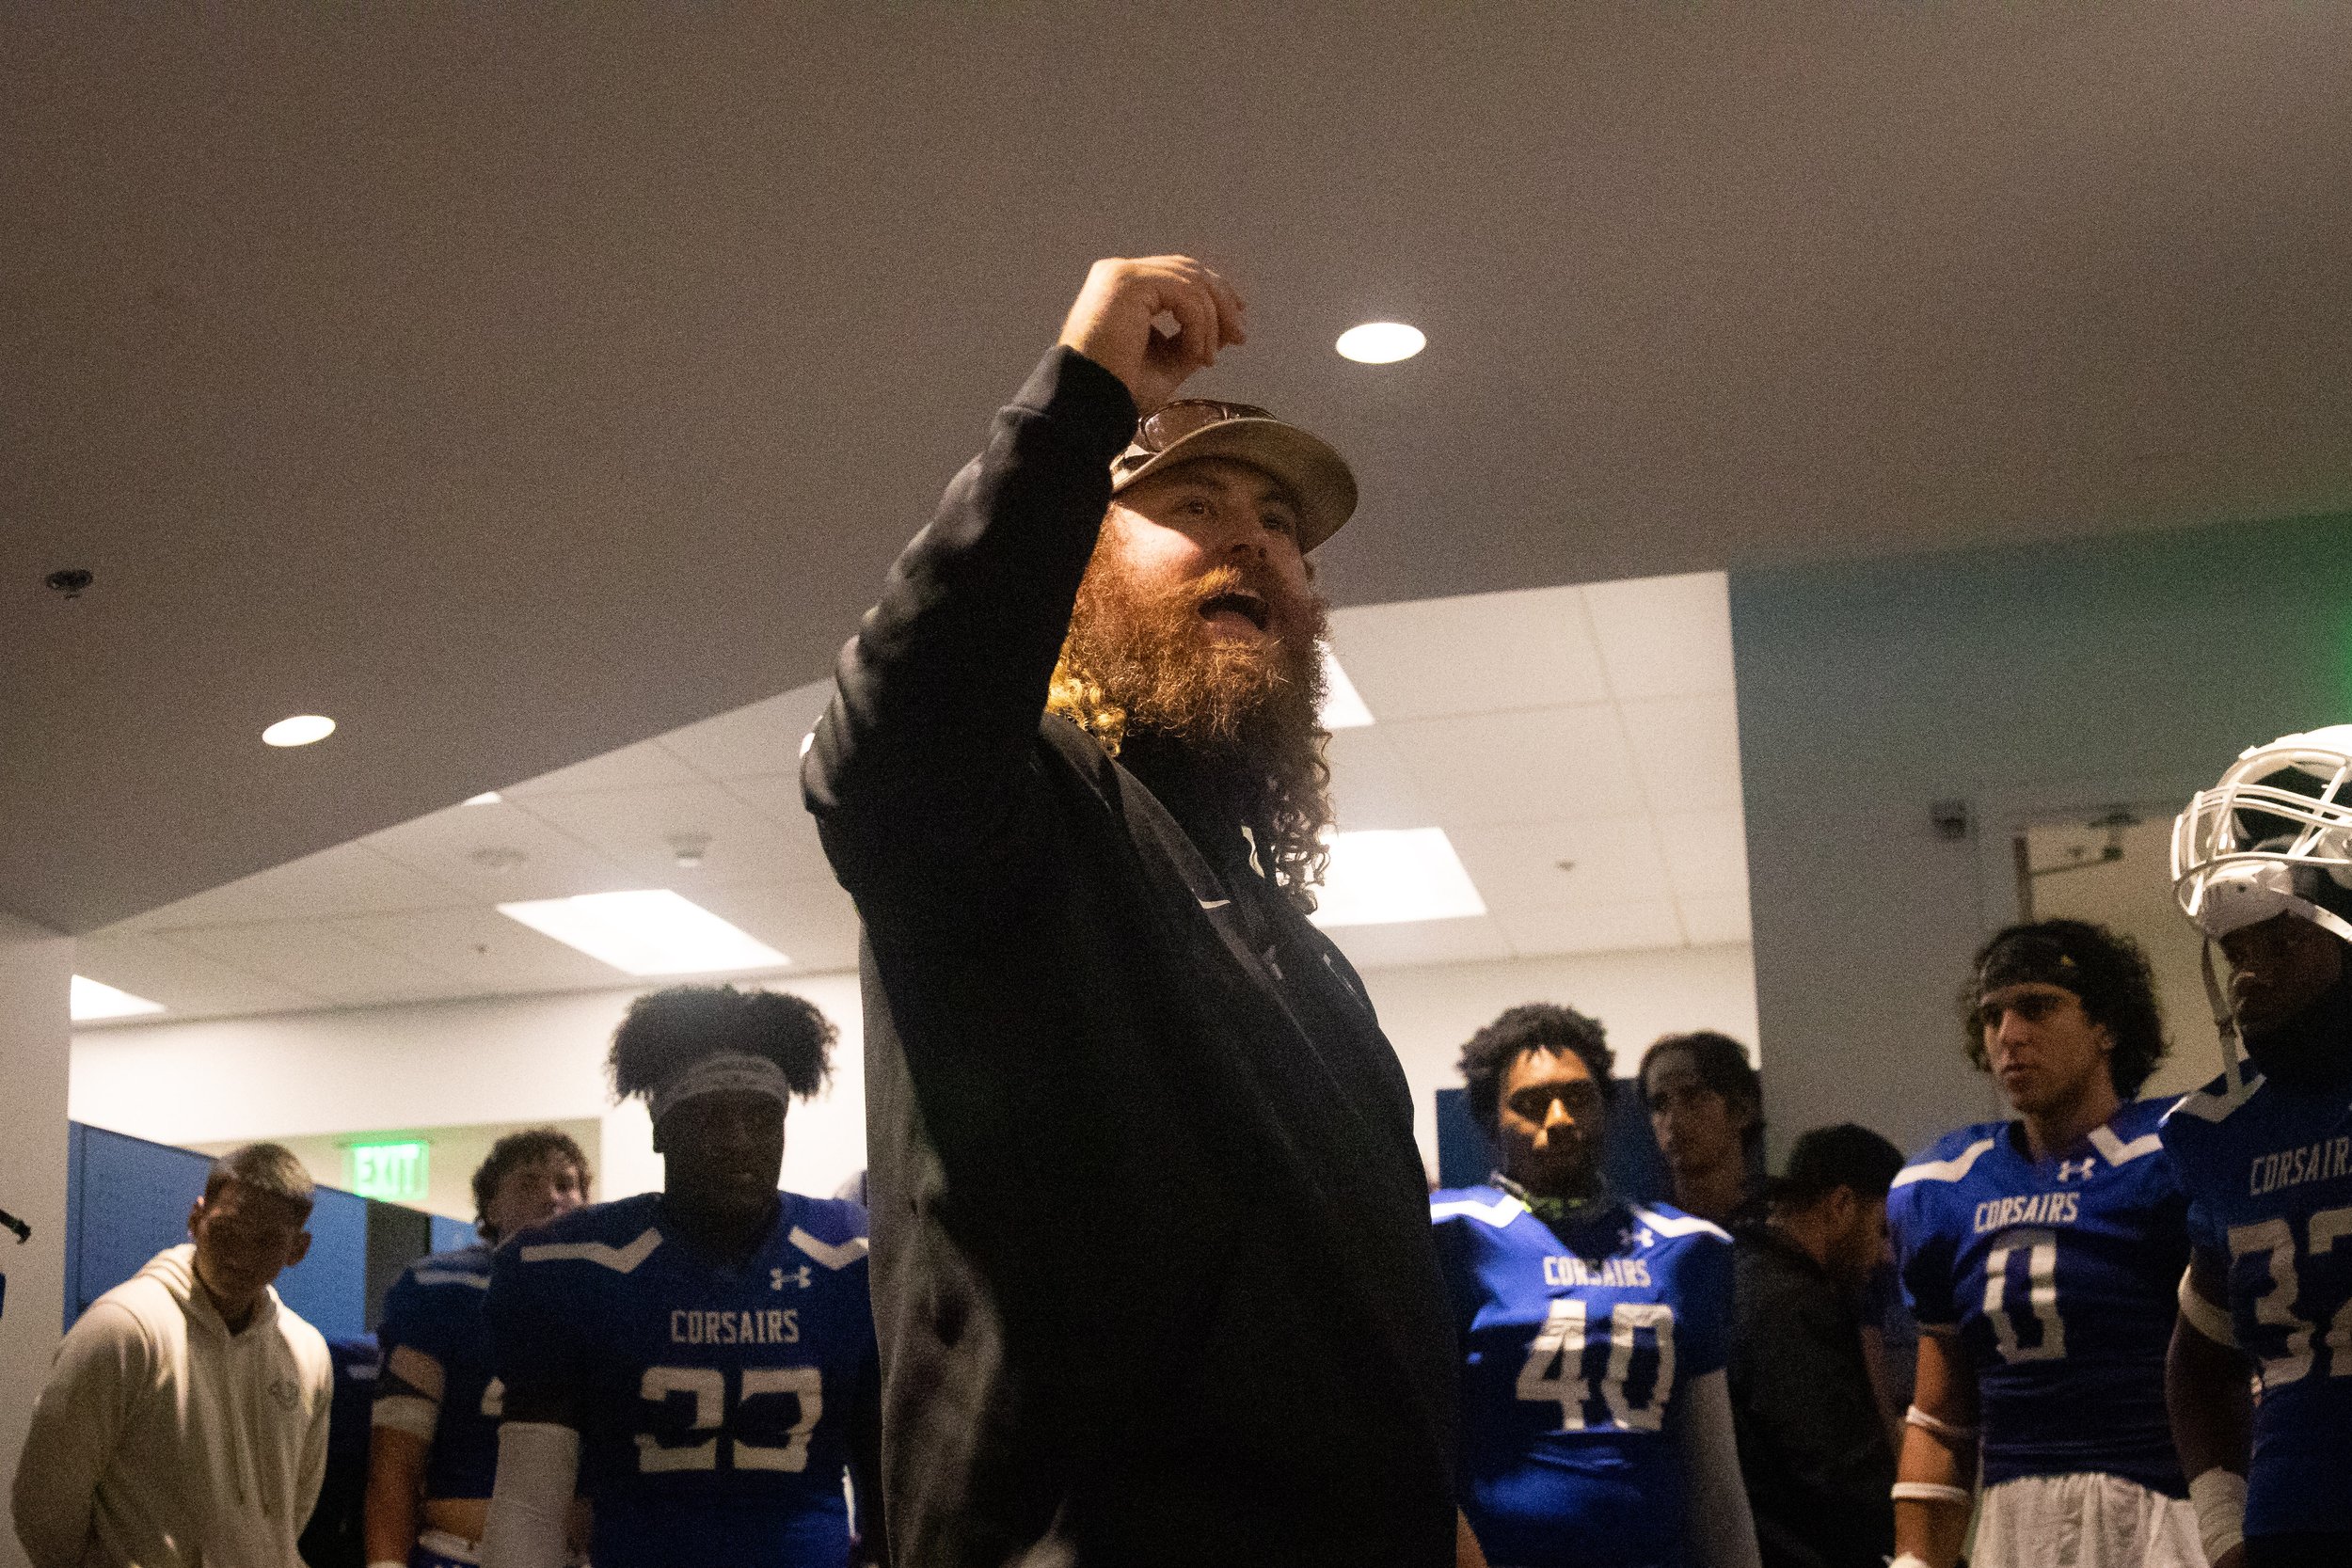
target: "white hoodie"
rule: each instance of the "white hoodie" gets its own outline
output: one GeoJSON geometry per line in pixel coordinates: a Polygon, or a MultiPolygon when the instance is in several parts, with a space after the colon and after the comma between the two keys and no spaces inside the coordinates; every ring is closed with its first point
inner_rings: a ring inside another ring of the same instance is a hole
{"type": "Polygon", "coordinates": [[[194,1246],[184,1243],[159,1254],[134,1278],[102,1295],[67,1334],[31,1421],[11,1499],[16,1528],[36,1568],[302,1568],[295,1543],[317,1499],[324,1473],[331,1388],[331,1363],[322,1336],[269,1291],[244,1331],[232,1336],[193,1274],[194,1246]]]}

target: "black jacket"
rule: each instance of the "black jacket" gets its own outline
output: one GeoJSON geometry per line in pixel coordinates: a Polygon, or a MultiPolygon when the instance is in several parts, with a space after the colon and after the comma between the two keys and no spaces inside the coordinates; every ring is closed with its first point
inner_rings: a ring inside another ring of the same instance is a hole
{"type": "Polygon", "coordinates": [[[1355,974],[1335,948],[1249,867],[1237,826],[1187,808],[1181,756],[1163,756],[1154,791],[1071,722],[1043,715],[1048,683],[1109,496],[1108,463],[1131,433],[1136,410],[1115,376],[1059,349],[1044,360],[901,559],[839,663],[837,690],[803,768],[804,788],[834,867],[863,915],[874,1299],[884,1369],[885,1493],[893,1553],[924,1568],[1006,1564],[1450,1563],[1453,1550],[1451,1323],[1434,1255],[1406,1084],[1355,974]]]}
{"type": "Polygon", "coordinates": [[[1768,1223],[1743,1225],[1735,1237],[1735,1327],[1727,1370],[1741,1466],[1766,1568],[1879,1568],[1893,1551],[1892,1488],[1896,1461],[1865,1361],[1856,1303],[1807,1252],[1768,1223]]]}

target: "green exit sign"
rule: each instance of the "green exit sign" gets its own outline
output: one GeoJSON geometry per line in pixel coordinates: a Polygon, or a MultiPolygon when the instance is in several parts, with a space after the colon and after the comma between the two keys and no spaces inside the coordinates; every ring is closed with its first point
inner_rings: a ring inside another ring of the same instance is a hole
{"type": "Polygon", "coordinates": [[[350,1189],[364,1197],[399,1202],[422,1201],[427,1195],[429,1180],[429,1141],[401,1141],[348,1146],[347,1154],[350,1189]]]}

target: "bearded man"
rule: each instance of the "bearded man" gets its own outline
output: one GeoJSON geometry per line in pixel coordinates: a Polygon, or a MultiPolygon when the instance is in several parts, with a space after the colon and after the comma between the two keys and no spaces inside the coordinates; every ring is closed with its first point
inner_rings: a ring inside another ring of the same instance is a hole
{"type": "Polygon", "coordinates": [[[902,558],[837,667],[837,691],[803,765],[805,798],[863,921],[874,1303],[884,1372],[884,1493],[894,1559],[929,1565],[1436,1564],[1477,1560],[1452,1503],[1453,1325],[1432,1246],[1407,1086],[1354,970],[1308,921],[1328,812],[1317,705],[1323,619],[1306,556],[1348,518],[1357,496],[1346,464],[1325,443],[1248,405],[1169,401],[1186,377],[1244,339],[1244,304],[1228,282],[1189,257],[1098,261],[1049,352],[902,558]]]}

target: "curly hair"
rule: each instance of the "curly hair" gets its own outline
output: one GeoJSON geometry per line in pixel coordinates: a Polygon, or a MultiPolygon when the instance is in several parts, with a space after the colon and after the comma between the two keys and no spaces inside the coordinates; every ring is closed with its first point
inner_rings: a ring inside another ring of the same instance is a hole
{"type": "Polygon", "coordinates": [[[579,1175],[578,1186],[584,1196],[591,1183],[591,1166],[580,1145],[568,1134],[554,1127],[539,1127],[510,1132],[499,1138],[472,1175],[470,1185],[476,1210],[476,1227],[487,1241],[499,1239],[488,1216],[491,1204],[508,1174],[554,1158],[567,1162],[579,1175]]]}
{"type": "Polygon", "coordinates": [[[1575,1053],[1605,1093],[1612,1086],[1613,1058],[1601,1022],[1565,1006],[1534,1003],[1511,1007],[1476,1032],[1463,1047],[1459,1064],[1466,1085],[1468,1105],[1478,1124],[1491,1132],[1498,1126],[1502,1085],[1520,1057],[1533,1051],[1575,1053]]]}
{"type": "Polygon", "coordinates": [[[724,1053],[760,1056],[777,1065],[796,1097],[805,1099],[817,1093],[828,1079],[836,1029],[813,1004],[788,993],[719,986],[680,985],[637,997],[614,1034],[608,1062],[615,1097],[647,1095],[680,1069],[707,1056],[724,1053]]]}
{"type": "Polygon", "coordinates": [[[1968,1058],[1979,1070],[1989,1071],[1981,999],[1988,991],[2011,984],[2038,982],[2055,985],[2074,994],[2090,1021],[2107,1029],[2113,1047],[2108,1063],[2111,1082],[2118,1095],[2128,1101],[2136,1096],[2169,1050],[2150,964],[2141,947],[2129,937],[2079,919],[2054,919],[2011,925],[1995,933],[1977,952],[1958,1000],[1968,1058]]]}
{"type": "Polygon", "coordinates": [[[1730,1037],[1710,1029],[1661,1036],[1645,1051],[1636,1076],[1645,1100],[1649,1091],[1649,1078],[1654,1064],[1669,1050],[1686,1053],[1702,1085],[1721,1098],[1736,1113],[1743,1109],[1750,1115],[1741,1135],[1742,1148],[1751,1151],[1760,1145],[1765,1135],[1761,1076],[1751,1063],[1745,1047],[1730,1037]]]}

